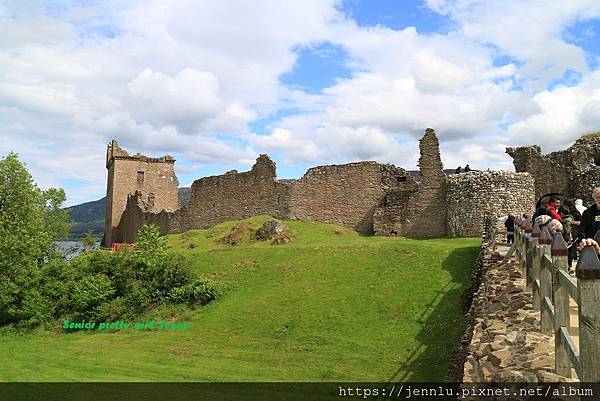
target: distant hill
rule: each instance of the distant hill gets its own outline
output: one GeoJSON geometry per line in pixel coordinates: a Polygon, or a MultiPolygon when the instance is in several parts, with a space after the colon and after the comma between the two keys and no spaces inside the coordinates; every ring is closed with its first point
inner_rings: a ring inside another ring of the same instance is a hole
{"type": "MultiPolygon", "coordinates": [[[[92,201],[66,208],[69,213],[74,224],[70,231],[69,240],[76,241],[84,237],[90,229],[96,238],[101,239],[104,231],[105,217],[105,204],[106,196],[96,201],[92,201]]],[[[182,206],[189,202],[191,195],[191,187],[183,187],[178,189],[179,201],[182,206]]]]}

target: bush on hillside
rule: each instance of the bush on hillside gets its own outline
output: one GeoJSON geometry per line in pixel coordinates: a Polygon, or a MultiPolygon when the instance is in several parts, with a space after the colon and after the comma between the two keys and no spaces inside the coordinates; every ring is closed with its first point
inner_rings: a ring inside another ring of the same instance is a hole
{"type": "MultiPolygon", "coordinates": [[[[99,320],[130,319],[167,300],[171,302],[200,303],[205,304],[218,297],[220,287],[212,281],[203,279],[196,280],[184,257],[167,253],[164,238],[158,235],[158,227],[146,227],[140,232],[142,240],[140,245],[129,251],[118,253],[98,249],[86,252],[70,261],[63,259],[51,259],[36,271],[39,275],[37,288],[23,292],[19,312],[10,311],[20,326],[32,327],[55,318],[99,320]]],[[[4,291],[17,293],[22,290],[16,284],[1,287],[4,291]]]]}
{"type": "Polygon", "coordinates": [[[210,279],[202,278],[185,285],[175,288],[170,291],[168,296],[173,302],[180,303],[186,303],[190,305],[196,303],[204,305],[219,298],[222,294],[222,289],[220,285],[210,279]]]}
{"type": "Polygon", "coordinates": [[[103,274],[90,275],[77,282],[74,286],[72,296],[72,304],[74,311],[79,313],[82,318],[91,319],[97,318],[98,312],[103,304],[113,298],[115,290],[109,277],[103,274]]]}

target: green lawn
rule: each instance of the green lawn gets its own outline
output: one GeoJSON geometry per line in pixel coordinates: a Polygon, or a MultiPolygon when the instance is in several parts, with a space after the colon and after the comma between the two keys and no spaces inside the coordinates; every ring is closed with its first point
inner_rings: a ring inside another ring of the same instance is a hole
{"type": "MultiPolygon", "coordinates": [[[[293,243],[279,246],[250,242],[250,230],[241,245],[224,245],[220,240],[236,223],[230,222],[205,230],[197,230],[168,237],[171,249],[185,254],[196,271],[226,285],[229,289],[222,299],[197,309],[165,307],[149,313],[145,319],[175,316],[178,321],[191,323],[188,331],[170,332],[63,333],[58,326],[54,331],[0,337],[0,381],[378,381],[395,380],[444,381],[449,356],[465,330],[466,321],[459,307],[459,295],[468,284],[479,247],[479,239],[410,240],[401,238],[365,237],[340,226],[310,222],[284,221],[296,235],[293,243]]],[[[255,230],[268,217],[260,216],[245,220],[255,230]]]]}

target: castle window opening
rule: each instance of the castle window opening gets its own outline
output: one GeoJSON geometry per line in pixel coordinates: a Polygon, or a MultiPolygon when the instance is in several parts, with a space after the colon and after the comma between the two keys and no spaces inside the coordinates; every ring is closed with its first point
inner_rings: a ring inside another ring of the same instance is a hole
{"type": "Polygon", "coordinates": [[[137,184],[138,186],[142,186],[144,182],[144,172],[142,171],[138,171],[137,174],[137,184]]]}
{"type": "Polygon", "coordinates": [[[595,156],[594,154],[594,159],[593,161],[594,165],[599,166],[600,166],[600,154],[596,154],[595,156]]]}
{"type": "Polygon", "coordinates": [[[407,177],[405,176],[398,176],[397,179],[398,182],[405,182],[407,181],[407,177]]]}

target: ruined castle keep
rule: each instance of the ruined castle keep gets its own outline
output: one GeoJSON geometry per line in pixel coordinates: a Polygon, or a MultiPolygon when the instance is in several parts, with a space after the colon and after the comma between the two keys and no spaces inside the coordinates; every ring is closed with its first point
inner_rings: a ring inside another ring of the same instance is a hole
{"type": "Polygon", "coordinates": [[[219,223],[263,214],[282,219],[309,220],[341,224],[366,235],[403,236],[418,238],[431,238],[449,236],[480,236],[484,212],[491,212],[499,216],[514,212],[523,213],[530,212],[534,203],[534,183],[529,174],[505,172],[470,172],[448,177],[443,170],[437,137],[433,129],[427,129],[420,143],[419,180],[402,168],[372,161],[315,167],[308,170],[301,179],[293,180],[277,180],[275,163],[266,155],[260,155],[250,171],[240,173],[234,170],[218,176],[200,178],[192,184],[191,199],[185,206],[179,207],[177,196],[178,183],[173,170],[175,160],[171,157],[149,158],[139,154],[131,156],[114,141],[108,146],[107,161],[108,175],[105,246],[115,242],[134,242],[138,230],[145,224],[156,224],[163,233],[178,233],[193,229],[206,228],[219,223]]]}
{"type": "Polygon", "coordinates": [[[120,148],[115,140],[108,144],[106,159],[106,167],[108,171],[104,238],[102,242],[103,246],[108,246],[115,241],[114,231],[120,222],[128,200],[128,195],[137,191],[140,195],[138,200],[146,212],[151,213],[163,210],[172,211],[179,209],[178,190],[179,183],[175,174],[174,167],[175,159],[169,156],[158,158],[150,158],[139,154],[129,155],[127,151],[120,148]]]}
{"type": "Polygon", "coordinates": [[[591,192],[593,188],[600,186],[600,136],[583,136],[567,149],[542,155],[540,147],[536,145],[517,147],[509,147],[505,150],[513,159],[513,163],[517,172],[526,172],[532,175],[535,180],[535,193],[538,198],[547,193],[556,192],[564,194],[574,199],[581,198],[587,206],[593,203],[591,192]]]}

